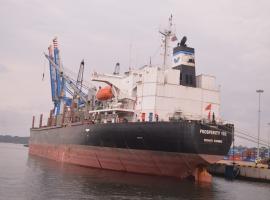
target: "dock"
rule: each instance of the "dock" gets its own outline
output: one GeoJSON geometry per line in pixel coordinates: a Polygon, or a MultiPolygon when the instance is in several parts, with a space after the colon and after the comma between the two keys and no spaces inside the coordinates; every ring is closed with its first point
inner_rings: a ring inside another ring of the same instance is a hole
{"type": "Polygon", "coordinates": [[[223,177],[228,178],[228,169],[232,168],[234,172],[230,172],[233,174],[230,178],[241,178],[248,179],[256,181],[270,182],[270,169],[268,165],[264,164],[257,164],[257,166],[254,162],[240,161],[234,161],[234,162],[230,160],[223,160],[211,165],[208,169],[209,172],[214,175],[225,176],[223,177]],[[231,177],[234,176],[236,177],[231,177]]]}

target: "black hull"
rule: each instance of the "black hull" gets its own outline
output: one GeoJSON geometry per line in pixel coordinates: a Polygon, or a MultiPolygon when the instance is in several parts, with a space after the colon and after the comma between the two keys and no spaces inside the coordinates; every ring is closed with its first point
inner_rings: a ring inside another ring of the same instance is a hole
{"type": "Polygon", "coordinates": [[[64,127],[48,127],[31,129],[30,144],[50,144],[54,145],[61,144],[87,145],[88,146],[106,147],[126,149],[145,150],[169,152],[198,154],[215,155],[226,155],[228,152],[232,142],[233,126],[231,125],[216,125],[202,124],[196,121],[182,121],[178,122],[155,122],[151,123],[147,122],[125,123],[95,124],[81,124],[64,127]]]}

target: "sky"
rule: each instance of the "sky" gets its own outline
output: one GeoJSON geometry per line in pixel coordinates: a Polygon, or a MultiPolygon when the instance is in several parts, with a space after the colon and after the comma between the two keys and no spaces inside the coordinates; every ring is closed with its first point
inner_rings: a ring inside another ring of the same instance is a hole
{"type": "MultiPolygon", "coordinates": [[[[33,114],[37,116],[41,113],[47,115],[52,106],[49,79],[48,65],[43,55],[52,39],[57,35],[64,66],[77,73],[81,59],[85,59],[85,78],[90,77],[91,71],[113,72],[115,63],[120,62],[122,72],[130,66],[139,67],[148,63],[150,56],[157,65],[160,57],[159,51],[161,38],[158,31],[167,25],[169,16],[173,14],[173,22],[178,39],[186,35],[188,39],[187,44],[195,48],[196,54],[196,66],[197,74],[201,73],[215,75],[221,87],[221,112],[224,120],[234,123],[237,129],[257,137],[258,117],[258,98],[257,89],[264,89],[261,100],[261,137],[266,141],[270,133],[270,105],[270,36],[270,1],[264,0],[237,0],[206,0],[202,1],[190,0],[106,0],[49,1],[33,0],[26,1],[16,0],[0,0],[0,92],[0,134],[7,134],[23,136],[28,136],[33,114]],[[46,74],[42,82],[42,73],[46,74]]],[[[252,145],[247,142],[236,138],[236,144],[252,145]]]]}

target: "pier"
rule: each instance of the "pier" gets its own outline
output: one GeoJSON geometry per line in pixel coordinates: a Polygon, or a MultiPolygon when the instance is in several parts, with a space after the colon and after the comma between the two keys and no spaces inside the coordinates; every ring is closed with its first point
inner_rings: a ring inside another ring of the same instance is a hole
{"type": "Polygon", "coordinates": [[[259,164],[257,164],[253,162],[240,161],[222,160],[210,166],[208,169],[209,172],[214,175],[223,176],[230,179],[239,178],[247,179],[257,181],[270,182],[270,166],[266,164],[257,163],[259,164]],[[230,174],[234,174],[231,177],[230,174]],[[230,172],[231,168],[233,170],[230,172]]]}

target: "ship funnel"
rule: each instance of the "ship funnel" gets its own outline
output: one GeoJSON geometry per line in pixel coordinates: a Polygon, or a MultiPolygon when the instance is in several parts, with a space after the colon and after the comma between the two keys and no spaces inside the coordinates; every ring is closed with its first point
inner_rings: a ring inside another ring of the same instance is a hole
{"type": "Polygon", "coordinates": [[[173,50],[173,58],[172,56],[173,69],[177,69],[180,70],[180,85],[188,86],[192,87],[196,87],[196,82],[195,63],[195,52],[194,48],[190,47],[188,47],[186,43],[188,37],[184,36],[181,41],[173,50]]]}
{"type": "Polygon", "coordinates": [[[186,44],[187,38],[188,37],[184,36],[181,41],[181,42],[176,45],[178,46],[173,49],[173,68],[179,68],[178,66],[184,65],[189,66],[195,67],[195,55],[194,48],[188,47],[186,44]]]}

